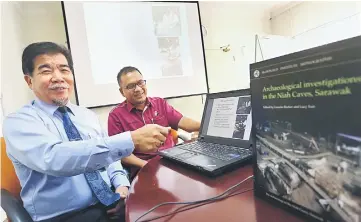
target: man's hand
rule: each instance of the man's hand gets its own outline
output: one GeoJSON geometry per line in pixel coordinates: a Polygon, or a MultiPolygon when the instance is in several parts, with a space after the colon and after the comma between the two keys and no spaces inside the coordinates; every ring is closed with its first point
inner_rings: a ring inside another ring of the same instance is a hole
{"type": "Polygon", "coordinates": [[[121,198],[124,199],[127,197],[128,193],[128,187],[124,186],[120,186],[116,189],[115,193],[119,193],[121,198]]]}
{"type": "Polygon", "coordinates": [[[191,136],[191,141],[194,141],[198,139],[199,134],[198,130],[197,132],[193,132],[191,136]]]}
{"type": "Polygon", "coordinates": [[[136,150],[142,152],[153,152],[157,151],[158,148],[163,145],[165,141],[170,130],[170,127],[165,127],[155,124],[150,124],[143,126],[143,127],[131,132],[132,139],[136,150]]]}
{"type": "Polygon", "coordinates": [[[120,186],[116,189],[116,191],[115,192],[120,194],[120,199],[117,205],[113,208],[107,211],[107,214],[109,214],[110,218],[116,218],[124,214],[125,203],[124,201],[128,194],[128,187],[120,186]]]}

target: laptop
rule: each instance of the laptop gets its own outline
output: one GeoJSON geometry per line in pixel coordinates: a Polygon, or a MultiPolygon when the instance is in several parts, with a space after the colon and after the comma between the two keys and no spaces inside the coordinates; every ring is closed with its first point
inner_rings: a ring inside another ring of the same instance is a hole
{"type": "Polygon", "coordinates": [[[210,176],[216,176],[221,174],[238,166],[248,160],[252,158],[251,133],[252,128],[251,105],[251,97],[249,89],[208,94],[207,97],[201,123],[201,128],[197,140],[193,142],[181,144],[169,149],[159,151],[159,155],[168,160],[179,163],[192,169],[199,171],[203,174],[210,176]]]}

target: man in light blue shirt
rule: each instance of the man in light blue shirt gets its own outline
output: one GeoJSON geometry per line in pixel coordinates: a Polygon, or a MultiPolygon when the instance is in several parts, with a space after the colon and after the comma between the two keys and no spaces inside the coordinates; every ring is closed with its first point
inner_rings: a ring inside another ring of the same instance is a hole
{"type": "Polygon", "coordinates": [[[102,128],[96,115],[88,109],[70,103],[69,96],[73,90],[74,84],[72,59],[69,51],[63,47],[51,42],[32,43],[25,49],[22,58],[22,66],[25,79],[30,89],[35,93],[36,99],[23,107],[18,111],[7,116],[3,123],[3,132],[7,147],[7,154],[13,163],[22,188],[21,195],[25,208],[34,221],[70,222],[77,221],[111,221],[111,217],[122,210],[122,200],[126,197],[129,185],[128,179],[119,160],[124,157],[129,156],[135,148],[141,152],[153,152],[164,143],[169,129],[156,125],[148,125],[135,131],[122,133],[109,137],[102,128]],[[106,207],[97,193],[104,190],[94,187],[88,177],[91,173],[102,176],[98,180],[109,187],[113,187],[115,191],[110,195],[120,194],[121,199],[113,205],[106,207]],[[79,140],[73,140],[73,135],[78,135],[79,140]],[[67,114],[68,119],[64,119],[64,109],[67,114]]]}

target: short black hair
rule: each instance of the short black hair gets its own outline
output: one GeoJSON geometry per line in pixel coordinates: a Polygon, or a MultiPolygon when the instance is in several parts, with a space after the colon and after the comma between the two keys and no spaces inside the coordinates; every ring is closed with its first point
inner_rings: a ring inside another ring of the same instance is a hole
{"type": "Polygon", "coordinates": [[[67,60],[69,67],[73,73],[73,62],[70,51],[66,48],[65,47],[55,43],[51,42],[37,42],[29,45],[24,49],[22,56],[22,70],[24,74],[24,75],[28,75],[32,76],[32,74],[34,70],[34,60],[37,56],[46,54],[50,55],[57,54],[59,53],[64,55],[67,60]]]}
{"type": "Polygon", "coordinates": [[[139,70],[138,68],[131,66],[128,66],[124,67],[118,72],[117,77],[118,84],[120,85],[121,76],[126,74],[130,72],[136,71],[140,73],[142,76],[142,74],[139,70]]]}

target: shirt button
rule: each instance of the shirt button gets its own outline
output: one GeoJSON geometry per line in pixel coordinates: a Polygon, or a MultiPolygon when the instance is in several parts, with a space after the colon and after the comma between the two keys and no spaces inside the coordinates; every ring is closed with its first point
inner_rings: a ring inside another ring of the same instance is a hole
{"type": "Polygon", "coordinates": [[[122,152],[120,151],[118,151],[118,156],[122,156],[122,152]]]}

